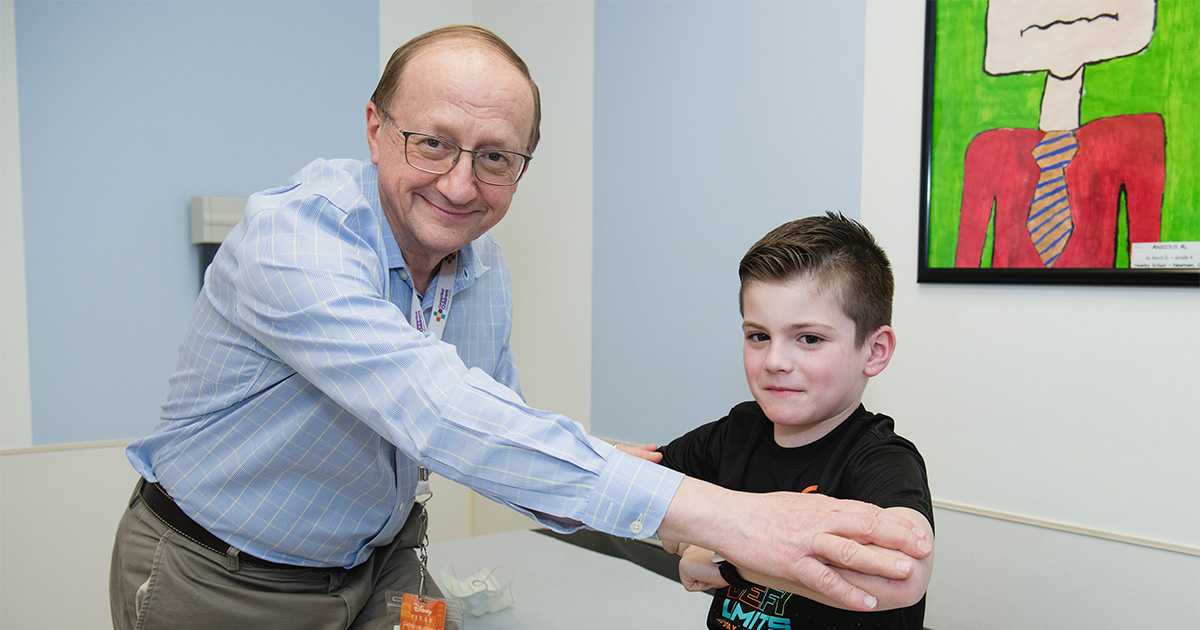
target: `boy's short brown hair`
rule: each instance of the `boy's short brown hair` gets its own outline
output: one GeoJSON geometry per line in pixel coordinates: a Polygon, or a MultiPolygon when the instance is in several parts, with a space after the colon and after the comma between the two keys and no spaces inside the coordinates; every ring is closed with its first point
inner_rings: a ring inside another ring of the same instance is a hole
{"type": "Polygon", "coordinates": [[[843,311],[856,325],[856,345],[861,347],[869,333],[891,323],[894,281],[888,258],[869,231],[859,223],[838,213],[827,212],[825,216],[808,217],[786,223],[774,229],[753,245],[742,259],[739,268],[741,287],[739,294],[739,310],[743,309],[745,288],[752,282],[784,283],[802,276],[814,280],[821,290],[830,289],[836,291],[835,298],[843,311]]]}

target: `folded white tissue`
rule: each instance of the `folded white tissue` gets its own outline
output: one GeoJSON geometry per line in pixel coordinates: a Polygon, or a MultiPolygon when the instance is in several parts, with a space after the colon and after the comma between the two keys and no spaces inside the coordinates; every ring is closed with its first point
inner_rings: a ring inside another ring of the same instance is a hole
{"type": "Polygon", "coordinates": [[[446,595],[461,602],[464,610],[468,615],[477,617],[513,606],[515,602],[511,587],[515,571],[512,567],[503,566],[495,569],[480,569],[477,573],[465,578],[459,578],[455,575],[452,567],[448,566],[442,570],[439,583],[446,595]],[[502,581],[497,579],[496,574],[505,568],[512,574],[502,581]]]}

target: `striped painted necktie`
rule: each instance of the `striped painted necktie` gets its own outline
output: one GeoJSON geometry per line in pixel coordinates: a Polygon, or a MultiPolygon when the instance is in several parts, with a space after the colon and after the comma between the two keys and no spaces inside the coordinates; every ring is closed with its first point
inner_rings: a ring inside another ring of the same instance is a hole
{"type": "Polygon", "coordinates": [[[1027,228],[1044,266],[1051,267],[1059,257],[1074,229],[1068,197],[1065,170],[1078,151],[1078,145],[1073,131],[1049,131],[1034,148],[1032,153],[1040,169],[1040,174],[1027,220],[1027,228]]]}

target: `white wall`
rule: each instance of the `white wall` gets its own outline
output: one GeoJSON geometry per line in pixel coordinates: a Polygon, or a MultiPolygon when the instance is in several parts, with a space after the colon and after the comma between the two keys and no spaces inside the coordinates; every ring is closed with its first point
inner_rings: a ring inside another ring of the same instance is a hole
{"type": "Polygon", "coordinates": [[[937,628],[1200,628],[1200,557],[1012,522],[1027,517],[1098,530],[1101,535],[1135,536],[1196,549],[1200,537],[1200,292],[1187,289],[1165,289],[932,285],[915,283],[918,235],[924,2],[874,0],[868,4],[862,216],[888,252],[896,271],[895,325],[899,338],[896,359],[868,388],[867,405],[895,416],[926,457],[937,510],[938,557],[929,594],[927,626],[937,628]],[[1029,359],[1039,344],[1069,349],[1066,356],[1039,356],[1040,369],[1029,359]],[[975,516],[953,509],[963,504],[997,510],[1004,519],[975,516]]]}
{"type": "Polygon", "coordinates": [[[0,456],[0,534],[0,628],[7,630],[37,630],[45,628],[77,628],[84,630],[111,628],[108,600],[108,568],[116,526],[138,477],[125,459],[122,444],[91,447],[7,452],[0,456]]]}
{"type": "Polygon", "coordinates": [[[16,95],[17,90],[14,3],[10,0],[4,0],[0,5],[0,94],[5,95],[0,100],[0,357],[4,357],[0,364],[0,448],[31,445],[29,363],[27,329],[23,224],[21,194],[18,105],[16,95]]]}

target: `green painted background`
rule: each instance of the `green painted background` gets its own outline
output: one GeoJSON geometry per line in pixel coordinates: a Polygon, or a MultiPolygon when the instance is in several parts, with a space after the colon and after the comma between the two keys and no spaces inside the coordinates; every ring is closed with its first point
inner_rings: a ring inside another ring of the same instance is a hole
{"type": "MultiPolygon", "coordinates": [[[[936,4],[936,50],[931,137],[931,176],[929,200],[929,268],[951,268],[954,264],[965,155],[968,144],[977,133],[994,128],[1036,128],[1046,72],[992,77],[983,72],[986,2],[982,0],[944,0],[936,4]]],[[[1147,49],[1140,54],[1086,66],[1080,123],[1121,114],[1158,112],[1163,115],[1166,132],[1166,168],[1161,241],[1200,241],[1200,45],[1200,3],[1196,0],[1158,0],[1156,31],[1147,49]]],[[[1116,267],[1128,267],[1128,250],[1119,251],[1116,267]]],[[[984,258],[990,260],[990,235],[984,258]]]]}

